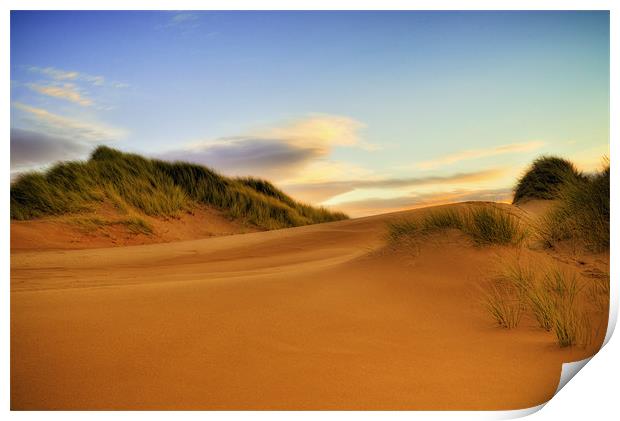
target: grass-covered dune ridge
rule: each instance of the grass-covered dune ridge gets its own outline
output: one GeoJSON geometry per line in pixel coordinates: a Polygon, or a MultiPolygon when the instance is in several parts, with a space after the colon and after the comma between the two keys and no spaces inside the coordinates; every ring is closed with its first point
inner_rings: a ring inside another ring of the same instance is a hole
{"type": "Polygon", "coordinates": [[[581,172],[576,169],[573,163],[563,158],[552,156],[543,156],[533,161],[515,186],[513,203],[517,203],[533,199],[540,199],[547,200],[556,199],[563,185],[585,179],[585,177],[581,172]]]}
{"type": "Polygon", "coordinates": [[[495,244],[510,245],[518,245],[523,241],[527,233],[526,227],[522,224],[518,216],[513,215],[509,210],[491,203],[472,203],[466,207],[456,207],[433,209],[429,210],[418,220],[408,219],[398,220],[388,224],[388,239],[393,243],[397,243],[404,239],[411,238],[445,229],[458,229],[468,236],[478,245],[491,245],[495,244]]]}
{"type": "Polygon", "coordinates": [[[564,184],[558,193],[556,203],[542,218],[539,229],[541,237],[546,244],[550,246],[562,240],[578,240],[593,251],[601,251],[609,249],[610,241],[610,167],[608,161],[602,171],[584,176],[564,184]]]}
{"type": "Polygon", "coordinates": [[[107,200],[120,210],[131,208],[150,216],[174,217],[198,204],[210,205],[225,212],[231,217],[242,219],[261,228],[270,229],[289,227],[346,219],[345,214],[311,206],[297,202],[267,181],[251,178],[231,178],[223,176],[204,166],[182,162],[169,162],[121,152],[101,145],[92,154],[89,160],[58,163],[45,172],[32,172],[21,175],[11,185],[11,199],[10,210],[12,219],[25,220],[45,216],[80,212],[92,209],[96,204],[107,200]]]}
{"type": "Polygon", "coordinates": [[[610,230],[610,164],[608,158],[604,158],[602,169],[593,173],[581,173],[572,162],[562,158],[550,156],[542,156],[534,161],[516,183],[513,203],[518,204],[534,199],[553,200],[551,208],[542,216],[537,228],[539,236],[547,246],[552,246],[562,240],[577,240],[593,251],[602,251],[609,248],[610,230]]]}

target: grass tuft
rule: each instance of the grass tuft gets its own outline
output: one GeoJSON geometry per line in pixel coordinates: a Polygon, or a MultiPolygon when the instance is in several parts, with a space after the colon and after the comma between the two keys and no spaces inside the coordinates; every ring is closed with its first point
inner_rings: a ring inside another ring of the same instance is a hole
{"type": "Polygon", "coordinates": [[[86,234],[92,234],[103,228],[115,225],[122,225],[126,227],[128,231],[134,234],[140,234],[149,235],[153,234],[153,228],[147,221],[137,216],[133,216],[118,220],[110,220],[95,216],[89,216],[87,217],[78,217],[70,219],[69,222],[82,232],[86,234]]]}
{"type": "Polygon", "coordinates": [[[469,236],[479,245],[490,245],[494,244],[509,245],[517,245],[526,237],[526,232],[518,218],[505,209],[489,204],[484,204],[468,209],[460,208],[438,209],[427,212],[420,221],[410,220],[405,219],[394,222],[388,223],[388,237],[390,241],[395,242],[401,241],[405,237],[413,238],[417,235],[444,229],[456,229],[460,230],[469,236]]]}
{"type": "Polygon", "coordinates": [[[427,213],[423,221],[423,225],[422,226],[425,231],[431,231],[439,229],[457,229],[461,230],[464,228],[465,222],[462,214],[456,209],[440,209],[427,213]]]}
{"type": "Polygon", "coordinates": [[[494,320],[502,327],[515,327],[520,319],[521,313],[530,312],[535,318],[540,328],[554,333],[559,346],[564,347],[576,345],[586,346],[591,342],[592,332],[589,313],[584,309],[581,292],[583,288],[579,284],[576,273],[561,269],[555,266],[543,271],[540,277],[535,268],[517,261],[513,264],[509,263],[503,268],[501,273],[483,292],[484,306],[494,320]]]}
{"type": "Polygon", "coordinates": [[[609,310],[610,300],[610,277],[608,273],[594,279],[593,278],[592,282],[587,291],[588,297],[596,310],[602,312],[609,310]]]}
{"type": "Polygon", "coordinates": [[[517,327],[523,315],[524,307],[522,295],[519,289],[509,283],[496,280],[488,286],[482,292],[483,303],[486,309],[499,326],[504,328],[511,329],[517,327]]]}
{"type": "Polygon", "coordinates": [[[513,215],[508,211],[497,207],[490,207],[481,207],[471,210],[466,228],[466,232],[479,244],[518,244],[522,242],[526,235],[525,229],[522,226],[518,218],[513,215]]]}
{"type": "Polygon", "coordinates": [[[140,234],[149,235],[153,234],[153,229],[151,225],[143,219],[138,217],[130,217],[117,222],[117,223],[124,225],[129,231],[135,234],[140,234]]]}

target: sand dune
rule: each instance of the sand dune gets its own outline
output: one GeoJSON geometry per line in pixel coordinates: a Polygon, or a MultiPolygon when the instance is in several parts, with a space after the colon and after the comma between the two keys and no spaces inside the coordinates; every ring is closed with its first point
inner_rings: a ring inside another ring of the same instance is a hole
{"type": "Polygon", "coordinates": [[[532,320],[511,331],[496,328],[481,308],[475,285],[500,257],[514,251],[500,247],[472,247],[458,231],[432,237],[416,250],[393,250],[385,246],[386,221],[425,211],[418,210],[281,230],[179,242],[115,248],[54,251],[14,251],[11,256],[11,407],[15,409],[511,409],[534,406],[549,399],[557,387],[562,362],[582,359],[595,349],[559,349],[552,335],[535,328],[532,320]]]}

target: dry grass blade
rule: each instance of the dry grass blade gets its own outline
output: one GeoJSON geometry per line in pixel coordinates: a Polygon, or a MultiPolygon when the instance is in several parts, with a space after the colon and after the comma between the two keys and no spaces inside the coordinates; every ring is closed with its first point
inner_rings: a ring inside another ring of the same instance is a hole
{"type": "Polygon", "coordinates": [[[522,317],[524,308],[521,295],[515,288],[502,282],[493,282],[486,288],[482,290],[482,295],[483,303],[486,309],[500,327],[511,329],[517,327],[522,317]]]}

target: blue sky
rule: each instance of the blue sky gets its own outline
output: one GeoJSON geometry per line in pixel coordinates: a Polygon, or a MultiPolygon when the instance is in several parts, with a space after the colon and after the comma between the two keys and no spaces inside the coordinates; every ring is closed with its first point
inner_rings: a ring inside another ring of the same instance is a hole
{"type": "Polygon", "coordinates": [[[594,170],[609,147],[609,16],[607,12],[197,12],[73,12],[11,12],[11,174],[44,167],[57,160],[85,158],[98,143],[163,159],[182,159],[206,164],[225,174],[265,176],[299,199],[344,210],[355,216],[455,200],[508,200],[515,179],[532,159],[544,153],[569,157],[585,170],[594,170]]]}

